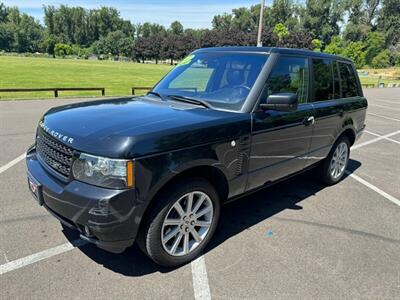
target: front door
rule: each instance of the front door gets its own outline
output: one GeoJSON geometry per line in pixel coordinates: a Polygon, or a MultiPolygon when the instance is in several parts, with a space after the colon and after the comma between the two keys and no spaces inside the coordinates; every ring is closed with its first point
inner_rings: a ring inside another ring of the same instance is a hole
{"type": "Polygon", "coordinates": [[[274,67],[267,81],[261,101],[265,101],[269,95],[277,93],[291,92],[297,94],[299,103],[297,111],[291,112],[282,112],[271,110],[262,111],[257,109],[253,114],[252,123],[252,140],[251,151],[249,161],[249,172],[247,190],[253,189],[301,170],[304,168],[308,153],[312,137],[314,120],[313,119],[313,107],[311,103],[308,103],[309,91],[309,69],[307,57],[287,56],[281,56],[274,67]]]}

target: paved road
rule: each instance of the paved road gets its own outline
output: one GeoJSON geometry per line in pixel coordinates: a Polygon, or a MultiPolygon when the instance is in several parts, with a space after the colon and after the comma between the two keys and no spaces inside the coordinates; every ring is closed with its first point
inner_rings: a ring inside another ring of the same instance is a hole
{"type": "Polygon", "coordinates": [[[175,269],[159,268],[134,247],[119,255],[110,254],[87,244],[74,247],[77,236],[72,232],[63,229],[57,221],[35,203],[26,188],[25,163],[19,157],[33,141],[35,128],[39,118],[49,107],[76,102],[80,100],[57,100],[0,102],[0,299],[90,298],[109,299],[150,299],[155,298],[178,299],[291,299],[295,298],[388,299],[400,298],[400,107],[400,89],[369,89],[364,92],[369,100],[367,131],[352,150],[348,177],[334,187],[324,187],[316,182],[313,173],[309,172],[225,206],[215,238],[200,261],[175,269]]]}

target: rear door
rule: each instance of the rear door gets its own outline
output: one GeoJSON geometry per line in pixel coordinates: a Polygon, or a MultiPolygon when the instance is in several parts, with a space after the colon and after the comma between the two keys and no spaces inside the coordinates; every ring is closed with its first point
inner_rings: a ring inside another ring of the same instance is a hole
{"type": "Polygon", "coordinates": [[[336,61],[329,59],[311,58],[312,74],[312,90],[311,99],[313,103],[315,112],[315,118],[314,131],[310,149],[310,154],[306,164],[310,165],[324,158],[329,152],[338,135],[341,131],[345,112],[345,103],[341,98],[339,70],[336,61]]]}
{"type": "Polygon", "coordinates": [[[289,92],[297,94],[299,102],[297,111],[291,112],[282,112],[271,110],[264,111],[260,109],[256,110],[253,114],[252,127],[252,139],[251,152],[249,162],[249,169],[247,190],[258,187],[303,169],[310,145],[313,126],[313,122],[309,121],[313,114],[312,104],[308,103],[309,95],[309,60],[307,57],[295,56],[280,56],[278,60],[273,68],[264,88],[261,103],[265,102],[267,98],[270,94],[289,92]]]}

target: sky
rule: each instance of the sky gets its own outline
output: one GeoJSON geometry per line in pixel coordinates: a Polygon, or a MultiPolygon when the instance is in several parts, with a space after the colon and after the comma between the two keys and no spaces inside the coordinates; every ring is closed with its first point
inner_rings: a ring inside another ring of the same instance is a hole
{"type": "MultiPolygon", "coordinates": [[[[114,0],[97,1],[91,0],[84,1],[78,0],[3,0],[3,3],[7,6],[16,6],[22,11],[34,17],[43,23],[43,5],[51,5],[58,6],[62,4],[70,6],[79,6],[90,9],[102,6],[109,6],[114,7],[120,11],[121,17],[135,23],[153,22],[158,23],[167,27],[175,20],[179,20],[185,28],[210,28],[212,19],[214,15],[225,13],[230,13],[232,9],[244,6],[249,7],[252,5],[260,3],[260,0],[163,0],[122,0],[118,1],[114,0]]],[[[273,0],[266,0],[266,5],[270,4],[273,0]]]]}

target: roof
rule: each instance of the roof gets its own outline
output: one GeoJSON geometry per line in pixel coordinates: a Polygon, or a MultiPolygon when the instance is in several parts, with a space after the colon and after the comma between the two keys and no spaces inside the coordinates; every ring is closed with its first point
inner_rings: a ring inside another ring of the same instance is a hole
{"type": "Polygon", "coordinates": [[[216,47],[202,48],[194,52],[222,51],[231,52],[243,52],[266,53],[277,53],[286,54],[303,55],[312,57],[336,59],[343,60],[351,62],[351,60],[347,58],[341,57],[341,56],[318,52],[313,51],[305,49],[286,48],[272,47],[266,47],[244,46],[227,46],[223,47],[216,47]]]}

